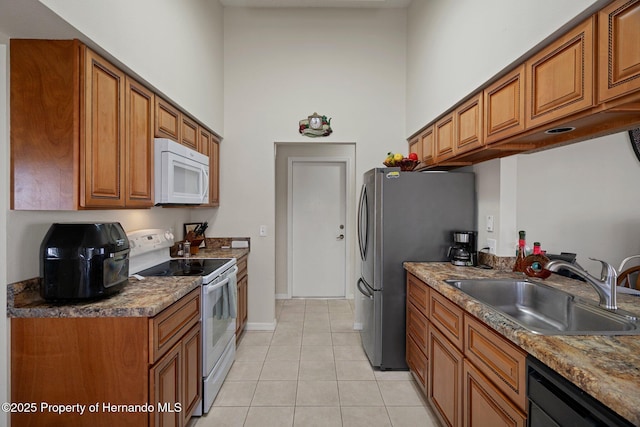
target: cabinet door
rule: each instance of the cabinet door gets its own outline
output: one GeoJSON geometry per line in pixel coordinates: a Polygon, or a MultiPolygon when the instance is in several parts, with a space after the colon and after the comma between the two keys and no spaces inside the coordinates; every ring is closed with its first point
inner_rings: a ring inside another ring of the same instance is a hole
{"type": "Polygon", "coordinates": [[[423,156],[422,149],[422,144],[421,146],[419,137],[416,137],[409,142],[409,153],[416,153],[419,159],[421,160],[423,156]]]}
{"type": "Polygon", "coordinates": [[[478,371],[474,368],[472,364],[465,360],[464,365],[464,425],[478,427],[526,427],[526,416],[514,405],[478,371]]]}
{"type": "Polygon", "coordinates": [[[180,142],[184,145],[195,150],[198,150],[199,134],[199,127],[197,123],[192,119],[183,114],[182,113],[181,128],[181,138],[180,142]]]}
{"type": "Polygon", "coordinates": [[[220,205],[220,141],[212,134],[209,156],[209,160],[210,186],[209,191],[210,205],[216,207],[220,205]]]}
{"type": "Polygon", "coordinates": [[[182,340],[183,368],[182,375],[183,385],[182,387],[183,391],[182,406],[183,424],[186,425],[196,408],[197,404],[201,402],[202,394],[202,358],[201,335],[201,326],[199,322],[190,332],[186,334],[182,340]]]}
{"type": "Polygon", "coordinates": [[[483,120],[483,103],[482,92],[456,109],[455,114],[455,126],[456,124],[455,141],[456,145],[455,150],[456,154],[467,152],[484,145],[483,120]]]}
{"type": "Polygon", "coordinates": [[[155,137],[162,138],[168,138],[180,143],[181,115],[179,110],[168,102],[156,95],[155,100],[155,122],[154,131],[155,137]]]}
{"type": "Polygon", "coordinates": [[[454,115],[450,114],[436,122],[434,129],[434,143],[435,149],[434,153],[435,161],[438,162],[453,157],[455,146],[455,136],[454,115]]]}
{"type": "Polygon", "coordinates": [[[593,72],[594,64],[593,17],[589,19],[534,56],[526,62],[527,76],[526,75],[527,104],[526,127],[531,128],[583,110],[593,105],[593,72]]]}
{"type": "Polygon", "coordinates": [[[153,143],[154,101],[154,94],[146,88],[127,76],[126,81],[126,100],[125,104],[126,118],[125,122],[126,136],[125,164],[126,170],[125,181],[126,185],[125,202],[126,207],[152,207],[154,202],[153,169],[154,162],[153,143]]]}
{"type": "Polygon", "coordinates": [[[237,285],[238,295],[237,302],[238,306],[237,308],[236,331],[236,339],[238,340],[243,331],[246,324],[247,318],[247,310],[248,276],[245,275],[244,277],[238,280],[237,285]]]}
{"type": "Polygon", "coordinates": [[[151,427],[181,427],[183,424],[183,417],[180,405],[182,401],[182,385],[183,381],[182,374],[182,358],[181,343],[177,343],[151,370],[150,375],[150,404],[154,405],[155,411],[149,414],[151,427]]]}
{"type": "Polygon", "coordinates": [[[460,427],[462,423],[462,403],[463,391],[462,387],[463,371],[463,357],[460,351],[454,346],[434,327],[429,327],[428,379],[428,385],[427,396],[432,406],[436,409],[445,425],[452,427],[460,427]]]}
{"type": "Polygon", "coordinates": [[[124,207],[125,201],[123,186],[125,175],[124,159],[125,147],[125,74],[89,49],[84,48],[85,57],[84,96],[81,101],[84,105],[84,137],[81,141],[81,164],[85,170],[80,175],[85,177],[81,183],[81,206],[90,208],[101,207],[124,207]]]}
{"type": "Polygon", "coordinates": [[[209,156],[211,140],[211,134],[206,128],[199,127],[199,128],[198,151],[204,155],[209,156]]]}
{"type": "Polygon", "coordinates": [[[485,142],[488,144],[519,133],[525,130],[525,69],[523,64],[494,83],[484,90],[485,142]]]}
{"type": "Polygon", "coordinates": [[[421,161],[428,165],[434,163],[434,154],[435,150],[434,137],[434,126],[432,125],[422,132],[420,136],[420,143],[422,147],[422,156],[421,161]]]}
{"type": "Polygon", "coordinates": [[[599,94],[598,99],[602,102],[631,92],[640,90],[640,1],[619,0],[612,3],[600,11],[598,18],[599,26],[599,94]]]}

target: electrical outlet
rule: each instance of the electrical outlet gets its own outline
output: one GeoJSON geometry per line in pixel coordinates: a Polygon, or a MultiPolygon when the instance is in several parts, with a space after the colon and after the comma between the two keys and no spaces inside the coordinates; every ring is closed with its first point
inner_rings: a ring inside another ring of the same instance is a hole
{"type": "Polygon", "coordinates": [[[496,254],[497,246],[497,240],[495,239],[487,239],[486,241],[486,245],[489,249],[489,253],[494,255],[496,254]]]}
{"type": "Polygon", "coordinates": [[[266,237],[267,235],[267,226],[265,225],[260,225],[259,230],[259,236],[262,237],[266,237]]]}
{"type": "Polygon", "coordinates": [[[493,232],[494,228],[494,216],[492,215],[487,215],[486,218],[486,231],[491,232],[493,232]]]}

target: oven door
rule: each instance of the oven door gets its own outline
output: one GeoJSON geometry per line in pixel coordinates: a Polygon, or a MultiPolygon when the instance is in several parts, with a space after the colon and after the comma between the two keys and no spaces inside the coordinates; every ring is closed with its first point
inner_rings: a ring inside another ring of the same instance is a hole
{"type": "Polygon", "coordinates": [[[232,274],[227,275],[222,281],[203,286],[202,311],[203,357],[203,376],[207,377],[214,367],[216,363],[220,358],[229,342],[234,339],[236,326],[237,295],[236,278],[237,267],[233,267],[232,274]]]}

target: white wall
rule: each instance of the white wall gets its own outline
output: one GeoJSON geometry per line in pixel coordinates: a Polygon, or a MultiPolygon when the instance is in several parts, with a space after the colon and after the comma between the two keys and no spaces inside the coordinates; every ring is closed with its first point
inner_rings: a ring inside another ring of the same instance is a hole
{"type": "Polygon", "coordinates": [[[252,243],[249,267],[249,323],[268,323],[274,320],[275,270],[275,241],[273,232],[275,224],[275,189],[274,142],[310,141],[298,133],[298,121],[315,112],[331,117],[334,133],[321,142],[353,141],[356,145],[356,188],[360,187],[360,178],[365,170],[380,165],[388,151],[406,151],[404,118],[405,114],[406,10],[298,9],[254,9],[226,8],[225,13],[225,138],[221,147],[221,184],[223,191],[212,234],[219,234],[221,230],[232,235],[249,233],[252,243]],[[257,237],[260,224],[268,225],[268,237],[257,237]]]}
{"type": "Polygon", "coordinates": [[[628,133],[624,132],[543,152],[517,156],[517,228],[526,230],[529,245],[538,240],[550,253],[573,252],[578,254],[578,263],[599,277],[600,265],[587,258],[592,257],[610,262],[617,268],[626,256],[640,254],[640,193],[637,184],[640,180],[640,164],[631,147],[628,133]]]}
{"type": "Polygon", "coordinates": [[[406,118],[408,137],[476,89],[591,5],[595,0],[560,1],[556,0],[488,0],[484,1],[470,0],[412,0],[408,13],[407,113],[406,118]]]}
{"type": "Polygon", "coordinates": [[[109,0],[97,1],[39,0],[68,22],[96,44],[119,60],[145,80],[219,134],[223,134],[223,8],[217,0],[189,0],[188,7],[182,1],[168,0],[109,0]]]}

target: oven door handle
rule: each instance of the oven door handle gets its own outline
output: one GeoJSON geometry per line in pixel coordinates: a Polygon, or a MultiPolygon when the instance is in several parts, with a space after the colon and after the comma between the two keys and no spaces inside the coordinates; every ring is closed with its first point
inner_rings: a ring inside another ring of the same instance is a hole
{"type": "MultiPolygon", "coordinates": [[[[204,287],[205,294],[208,294],[224,286],[229,282],[230,278],[226,277],[225,279],[220,282],[213,285],[207,286],[204,287]]],[[[233,272],[227,275],[228,276],[232,276],[236,274],[238,270],[238,266],[234,266],[233,268],[233,272]]]]}

